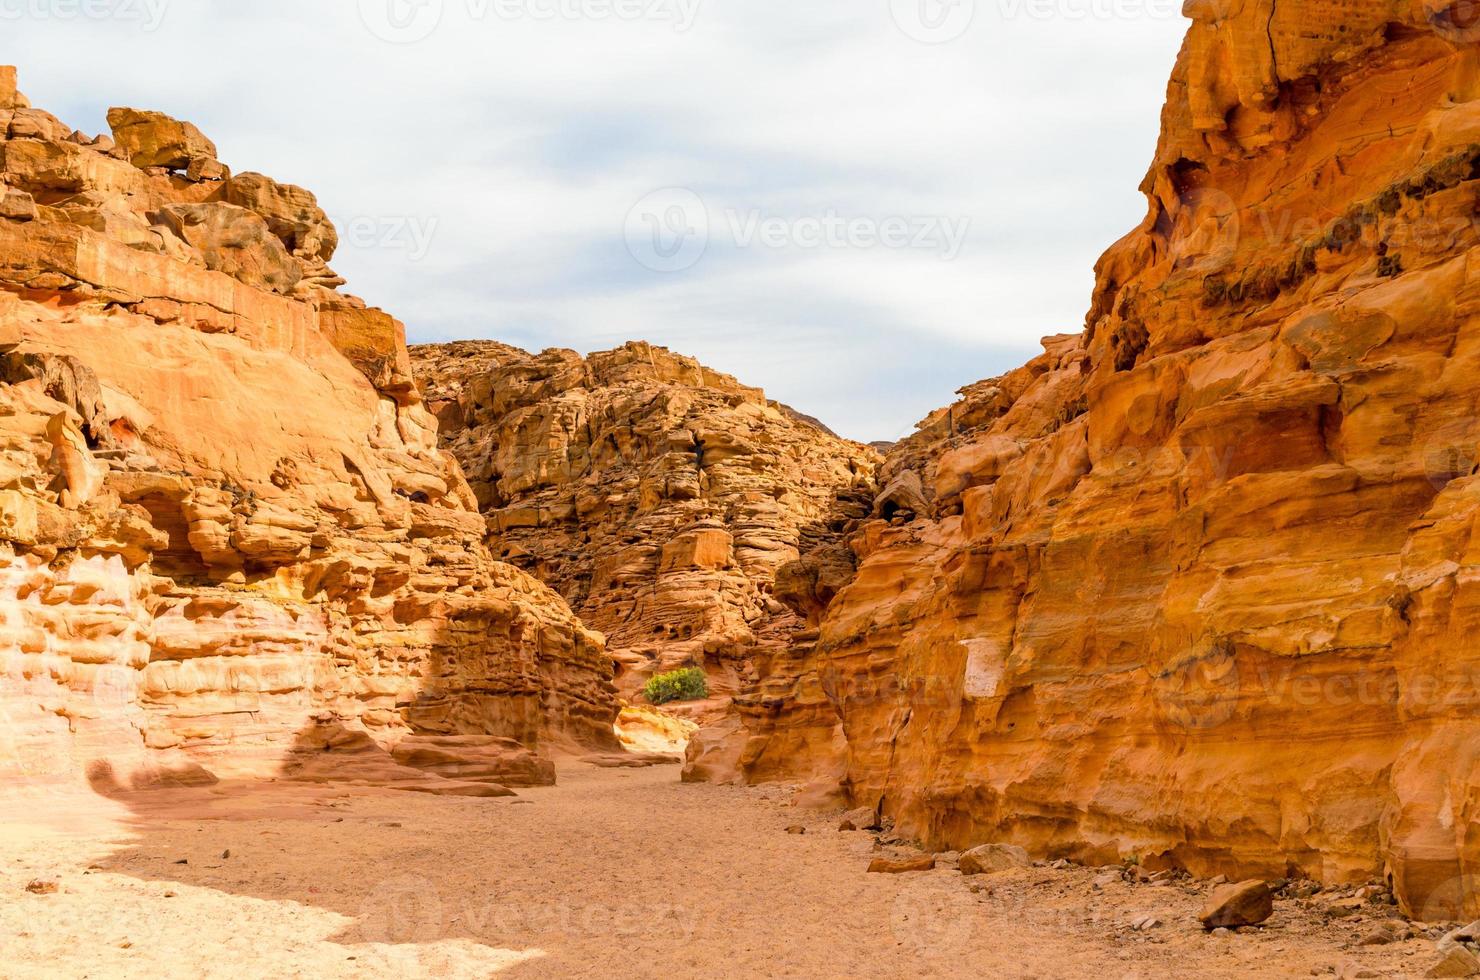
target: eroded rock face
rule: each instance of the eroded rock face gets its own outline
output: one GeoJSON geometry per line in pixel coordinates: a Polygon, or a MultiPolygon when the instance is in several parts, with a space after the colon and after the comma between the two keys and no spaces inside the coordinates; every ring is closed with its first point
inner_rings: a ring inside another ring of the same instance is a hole
{"type": "Polygon", "coordinates": [[[750,387],[665,349],[637,343],[587,357],[556,349],[535,356],[491,341],[412,347],[415,369],[440,424],[444,444],[461,462],[487,521],[493,553],[539,577],[565,596],[586,624],[603,632],[619,665],[618,684],[631,697],[652,672],[693,664],[706,667],[712,694],[726,698],[750,687],[755,659],[783,655],[803,622],[771,594],[776,570],[806,551],[837,539],[847,523],[834,512],[838,495],[869,498],[876,453],[835,436],[750,387]]]}
{"type": "Polygon", "coordinates": [[[994,840],[1095,863],[1131,855],[1212,875],[1282,877],[1291,869],[1338,882],[1387,875],[1407,912],[1434,921],[1480,912],[1480,844],[1472,830],[1480,791],[1480,657],[1475,523],[1480,511],[1480,285],[1476,213],[1480,182],[1480,55],[1456,8],[1378,2],[1191,5],[1193,23],[1169,88],[1162,137],[1146,184],[1148,219],[1103,256],[1085,333],[1050,339],[1041,358],[1010,374],[974,386],[889,454],[873,519],[848,539],[858,573],[840,587],[836,558],[824,551],[779,574],[821,630],[808,664],[825,696],[775,720],[756,759],[809,744],[822,703],[842,719],[852,794],[931,846],[967,847],[994,840]]]}
{"type": "Polygon", "coordinates": [[[532,577],[489,556],[474,498],[455,461],[437,447],[435,426],[409,376],[401,324],[326,286],[334,233],[308,193],[250,174],[244,184],[178,172],[214,149],[194,128],[155,114],[114,113],[117,142],[86,139],[26,105],[0,70],[0,179],[36,206],[0,219],[0,777],[9,791],[91,777],[103,789],[298,770],[324,748],[352,747],[356,773],[392,773],[410,789],[436,785],[434,775],[458,775],[460,793],[502,792],[477,780],[529,783],[549,773],[528,751],[562,741],[611,749],[617,708],[602,639],[579,623],[563,600],[532,577]]]}

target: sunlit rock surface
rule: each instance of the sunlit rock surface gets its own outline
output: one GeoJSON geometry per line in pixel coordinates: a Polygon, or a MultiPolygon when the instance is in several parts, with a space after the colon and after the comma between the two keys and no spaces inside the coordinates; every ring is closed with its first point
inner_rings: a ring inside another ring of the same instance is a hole
{"type": "Polygon", "coordinates": [[[1171,81],[1156,158],[1145,182],[1147,220],[1103,256],[1085,332],[1046,340],[1044,354],[1023,368],[971,387],[888,455],[872,520],[847,538],[848,554],[824,547],[779,575],[785,598],[819,624],[816,647],[763,682],[778,688],[778,715],[751,729],[750,775],[763,777],[771,759],[828,773],[845,738],[845,783],[857,803],[880,806],[903,834],[953,848],[997,840],[1092,862],[1127,856],[1233,877],[1305,875],[1342,882],[1386,875],[1409,914],[1436,921],[1480,913],[1477,748],[1480,744],[1480,555],[1476,551],[1480,306],[1477,192],[1480,188],[1480,22],[1466,22],[1462,4],[1191,3],[1192,25],[1171,81]]]}
{"type": "Polygon", "coordinates": [[[335,288],[342,282],[328,267],[337,236],[311,194],[255,174],[231,176],[198,129],[160,114],[114,109],[115,137],[88,138],[27,103],[15,90],[13,69],[0,69],[0,439],[0,779],[9,789],[90,778],[104,788],[294,772],[325,748],[352,746],[363,770],[417,783],[458,769],[449,756],[465,750],[473,773],[533,781],[544,769],[529,755],[559,741],[615,748],[610,726],[618,710],[601,637],[580,624],[562,598],[522,571],[490,557],[473,496],[454,460],[437,447],[436,430],[410,375],[401,324],[335,288]],[[392,758],[385,752],[412,736],[435,741],[392,758]]]}

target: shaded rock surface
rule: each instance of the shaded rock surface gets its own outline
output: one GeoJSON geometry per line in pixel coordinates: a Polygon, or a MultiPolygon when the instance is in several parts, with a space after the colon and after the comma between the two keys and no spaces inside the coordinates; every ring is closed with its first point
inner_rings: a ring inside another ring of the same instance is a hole
{"type": "Polygon", "coordinates": [[[547,782],[548,766],[532,754],[560,741],[612,749],[616,701],[601,637],[580,624],[564,600],[526,573],[489,555],[475,500],[455,461],[437,447],[436,425],[410,378],[401,324],[332,287],[340,281],[327,266],[336,236],[309,193],[253,174],[238,180],[203,164],[215,149],[194,127],[155,113],[113,110],[114,137],[89,139],[25,103],[9,69],[0,72],[0,169],[7,202],[22,196],[33,204],[0,215],[0,776],[9,790],[89,778],[105,790],[297,771],[342,749],[371,768],[435,780],[441,772],[467,781],[547,782]]]}

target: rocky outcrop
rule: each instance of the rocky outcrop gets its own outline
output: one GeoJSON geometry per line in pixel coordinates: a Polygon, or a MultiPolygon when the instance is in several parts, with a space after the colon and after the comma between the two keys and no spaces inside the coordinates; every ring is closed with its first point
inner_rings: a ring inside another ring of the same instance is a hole
{"type": "Polygon", "coordinates": [[[601,638],[580,624],[563,600],[531,576],[489,556],[476,503],[455,461],[437,447],[435,425],[410,377],[401,324],[332,287],[333,230],[310,193],[254,174],[229,177],[198,129],[155,113],[113,109],[114,137],[87,138],[25,102],[6,68],[0,73],[0,174],[6,203],[0,223],[0,779],[10,790],[90,776],[106,788],[224,775],[289,773],[320,749],[350,745],[369,769],[527,783],[549,774],[528,752],[563,740],[612,749],[616,702],[601,638]]]}
{"type": "Polygon", "coordinates": [[[831,516],[838,498],[860,493],[868,500],[877,454],[838,437],[752,388],[663,348],[637,343],[584,358],[566,349],[533,355],[492,341],[412,347],[413,366],[441,423],[442,442],[461,462],[485,517],[493,553],[535,575],[565,596],[586,624],[603,632],[618,663],[618,685],[631,698],[651,673],[692,664],[706,667],[712,694],[724,699],[751,688],[756,660],[785,655],[803,622],[772,595],[776,570],[803,552],[836,540],[844,525],[831,516]]]}
{"type": "Polygon", "coordinates": [[[793,604],[820,622],[816,648],[791,676],[817,676],[822,698],[754,733],[760,761],[819,741],[831,708],[845,737],[850,794],[934,848],[1013,842],[1038,855],[1101,862],[1125,857],[1235,878],[1304,875],[1335,882],[1386,876],[1407,912],[1434,921],[1480,912],[1476,745],[1480,743],[1477,554],[1480,333],[1480,51],[1462,5],[1361,2],[1336,6],[1266,0],[1237,7],[1200,2],[1168,91],[1160,145],[1145,184],[1148,218],[1102,258],[1085,332],[1047,340],[1044,354],[1020,370],[974,386],[889,453],[872,517],[847,539],[857,574],[827,548],[780,574],[793,604]]]}

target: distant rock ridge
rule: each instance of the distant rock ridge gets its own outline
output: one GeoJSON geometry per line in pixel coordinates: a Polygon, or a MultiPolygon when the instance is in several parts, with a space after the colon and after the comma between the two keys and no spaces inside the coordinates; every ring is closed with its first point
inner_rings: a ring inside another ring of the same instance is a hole
{"type": "Polygon", "coordinates": [[[475,500],[455,461],[437,448],[436,429],[410,374],[402,324],[343,292],[330,266],[338,236],[311,193],[258,174],[232,174],[198,128],[155,112],[111,109],[112,136],[87,137],[27,102],[8,66],[0,69],[0,778],[5,793],[91,781],[106,790],[223,776],[292,774],[338,746],[353,756],[338,772],[414,788],[487,795],[496,776],[524,785],[551,775],[535,755],[561,742],[615,749],[612,670],[599,635],[583,627],[556,593],[487,552],[475,500]]]}
{"type": "Polygon", "coordinates": [[[1466,2],[1191,2],[1192,23],[1169,86],[1160,142],[1145,184],[1147,219],[1101,258],[1085,332],[1047,339],[1044,353],[1023,368],[972,386],[887,453],[869,522],[778,572],[776,593],[815,624],[815,637],[757,681],[772,708],[721,740],[701,732],[690,748],[692,777],[766,779],[778,770],[836,775],[852,801],[894,819],[896,832],[941,849],[1011,841],[1042,857],[1181,866],[1208,876],[1388,881],[1406,913],[1433,922],[1480,915],[1480,839],[1474,832],[1480,789],[1480,557],[1474,545],[1480,503],[1480,26],[1466,2]],[[714,746],[737,737],[749,746],[737,766],[714,746]]]}
{"type": "Polygon", "coordinates": [[[666,349],[639,342],[584,357],[565,349],[532,354],[492,341],[412,347],[413,368],[441,425],[442,443],[461,463],[487,522],[488,542],[494,554],[530,572],[563,594],[586,624],[603,632],[618,664],[617,683],[629,698],[652,673],[692,664],[706,668],[716,703],[702,707],[709,714],[753,683],[756,659],[786,651],[802,621],[771,595],[776,569],[843,533],[846,523],[834,517],[838,498],[871,500],[877,453],[836,436],[816,421],[766,398],[763,392],[666,349]]]}

